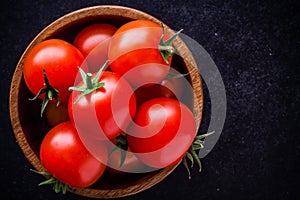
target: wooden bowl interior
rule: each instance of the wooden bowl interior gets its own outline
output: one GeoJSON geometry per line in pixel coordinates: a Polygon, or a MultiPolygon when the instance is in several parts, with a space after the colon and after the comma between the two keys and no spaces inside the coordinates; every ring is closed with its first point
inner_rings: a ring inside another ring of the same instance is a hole
{"type": "MultiPolygon", "coordinates": [[[[19,145],[27,158],[36,170],[43,171],[44,169],[39,160],[39,151],[40,145],[44,136],[51,128],[47,123],[45,117],[40,118],[40,106],[41,102],[27,100],[33,96],[26,86],[22,73],[24,60],[28,52],[38,43],[44,40],[52,38],[60,38],[72,43],[76,34],[84,27],[97,22],[103,22],[112,24],[118,27],[127,22],[136,19],[146,19],[160,23],[160,21],[153,17],[140,11],[129,8],[114,6],[98,6],[84,9],[71,13],[57,20],[44,29],[30,44],[20,59],[15,71],[11,85],[10,104],[10,110],[11,120],[14,132],[19,145]]],[[[107,172],[93,185],[87,188],[74,190],[73,192],[80,195],[97,198],[111,198],[131,195],[142,191],[152,186],[162,180],[176,168],[176,166],[151,172],[139,174],[115,175],[107,172]]],[[[193,109],[198,124],[201,121],[203,100],[202,95],[202,88],[200,76],[192,56],[182,41],[179,39],[174,42],[180,56],[175,55],[172,64],[178,66],[183,73],[190,72],[190,74],[187,78],[192,83],[192,87],[198,91],[194,100],[196,103],[193,109]]]]}

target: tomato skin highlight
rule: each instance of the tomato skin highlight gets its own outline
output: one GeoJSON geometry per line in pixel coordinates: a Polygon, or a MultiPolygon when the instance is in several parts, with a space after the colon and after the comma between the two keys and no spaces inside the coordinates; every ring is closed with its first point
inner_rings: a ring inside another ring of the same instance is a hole
{"type": "Polygon", "coordinates": [[[135,20],[125,24],[118,29],[113,36],[110,43],[108,53],[108,58],[110,61],[110,68],[115,72],[121,75],[126,75],[126,79],[133,85],[137,87],[149,83],[157,83],[163,79],[168,73],[171,61],[171,57],[168,59],[169,63],[167,64],[162,57],[158,48],[159,43],[162,33],[162,29],[161,25],[155,23],[147,20],[135,20]],[[134,69],[133,73],[127,73],[134,69]]]}
{"type": "Polygon", "coordinates": [[[111,38],[117,29],[117,28],[112,25],[104,23],[96,23],[98,24],[93,24],[86,27],[79,32],[74,40],[73,44],[80,50],[86,59],[89,65],[89,72],[92,73],[97,72],[102,65],[104,64],[107,59],[108,50],[108,46],[111,38]]]}
{"type": "Polygon", "coordinates": [[[94,139],[103,140],[111,139],[116,137],[123,132],[131,121],[136,111],[136,99],[133,91],[128,82],[119,75],[113,72],[104,71],[101,76],[99,82],[103,82],[104,86],[89,94],[82,97],[76,104],[75,101],[80,93],[76,91],[73,91],[68,104],[68,110],[70,119],[81,135],[82,134],[94,139]]]}
{"type": "MultiPolygon", "coordinates": [[[[59,94],[58,98],[61,103],[66,103],[70,94],[68,88],[74,84],[78,72],[78,68],[80,65],[83,69],[87,69],[87,65],[84,60],[82,53],[74,46],[67,42],[63,40],[57,39],[49,39],[42,42],[33,47],[33,48],[28,54],[25,59],[23,73],[26,85],[32,93],[36,95],[39,91],[41,89],[45,87],[43,76],[43,69],[45,70],[49,81],[51,86],[58,90],[59,94]]],[[[41,95],[40,98],[43,99],[45,95],[41,95]]]]}
{"type": "Polygon", "coordinates": [[[97,181],[102,175],[105,171],[108,153],[107,148],[105,144],[97,146],[99,154],[99,157],[101,157],[101,161],[93,156],[89,152],[85,147],[80,138],[76,130],[70,122],[63,122],[50,130],[46,135],[42,142],[40,149],[40,158],[43,165],[48,172],[54,177],[64,183],[70,186],[80,188],[88,187],[97,181]]]}
{"type": "Polygon", "coordinates": [[[177,163],[181,160],[192,143],[196,133],[196,125],[193,113],[189,109],[189,108],[182,103],[176,100],[168,98],[155,98],[144,103],[139,107],[135,116],[134,121],[137,125],[148,128],[146,129],[141,129],[133,124],[129,126],[127,133],[128,144],[131,149],[142,162],[147,165],[156,168],[163,168],[175,165],[177,163]],[[157,132],[157,126],[161,126],[162,117],[166,119],[161,129],[157,132]],[[144,136],[150,135],[154,131],[155,134],[149,137],[144,136]],[[135,135],[130,135],[130,133],[135,133],[135,135]]]}

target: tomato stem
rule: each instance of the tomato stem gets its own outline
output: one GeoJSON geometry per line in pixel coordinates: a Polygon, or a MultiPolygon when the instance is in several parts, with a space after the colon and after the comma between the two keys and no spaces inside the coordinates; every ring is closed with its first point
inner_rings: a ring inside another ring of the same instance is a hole
{"type": "Polygon", "coordinates": [[[199,157],[196,151],[198,151],[203,148],[204,148],[204,139],[208,136],[213,134],[215,132],[213,131],[205,134],[199,135],[198,135],[195,137],[193,142],[191,146],[182,160],[182,162],[187,171],[189,179],[191,179],[191,175],[189,167],[187,163],[187,161],[188,159],[191,163],[191,169],[193,166],[195,160],[199,168],[199,172],[201,172],[202,168],[202,165],[199,157]]]}
{"type": "Polygon", "coordinates": [[[186,157],[185,156],[182,160],[182,162],[187,171],[188,175],[188,178],[191,179],[191,175],[190,170],[187,163],[186,157]]]}
{"type": "Polygon", "coordinates": [[[86,76],[86,85],[87,89],[92,89],[93,87],[92,78],[92,74],[91,73],[87,73],[86,76]]]}
{"type": "Polygon", "coordinates": [[[109,154],[110,155],[112,155],[110,154],[118,149],[120,149],[121,153],[121,159],[119,168],[120,166],[121,168],[126,158],[126,156],[128,148],[128,143],[126,135],[120,134],[120,135],[116,137],[117,142],[118,141],[116,145],[114,146],[109,154]]]}
{"type": "Polygon", "coordinates": [[[175,74],[168,73],[166,77],[165,76],[165,80],[169,79],[173,79],[185,77],[185,76],[189,75],[189,73],[185,73],[183,74],[179,73],[174,75],[175,74]]]}
{"type": "Polygon", "coordinates": [[[180,33],[183,29],[180,30],[173,35],[168,39],[165,41],[164,42],[165,33],[165,29],[163,24],[161,24],[162,28],[162,33],[158,47],[159,50],[161,55],[166,63],[166,64],[170,64],[169,63],[168,59],[173,56],[173,55],[176,51],[176,49],[172,46],[171,45],[175,39],[180,33]]]}
{"type": "Polygon", "coordinates": [[[42,172],[31,169],[30,169],[31,171],[44,176],[49,177],[49,178],[42,182],[38,184],[40,186],[45,185],[49,185],[53,184],[53,190],[57,193],[63,192],[61,193],[65,194],[67,194],[66,193],[68,189],[70,190],[74,189],[72,187],[60,181],[54,177],[52,176],[47,172],[42,172]]]}
{"type": "Polygon", "coordinates": [[[93,74],[89,73],[85,73],[80,67],[78,68],[81,75],[83,81],[83,85],[78,87],[79,86],[75,86],[69,87],[69,91],[76,91],[81,92],[81,93],[74,102],[74,104],[78,102],[82,97],[87,95],[100,88],[104,86],[104,82],[100,82],[99,84],[100,77],[105,67],[107,66],[108,62],[107,60],[99,70],[95,76],[93,78],[93,74]]]}
{"type": "Polygon", "coordinates": [[[45,86],[44,88],[40,89],[36,96],[28,100],[32,100],[30,101],[35,100],[39,98],[42,94],[45,94],[45,96],[42,103],[41,110],[40,114],[42,118],[42,116],[44,111],[49,102],[53,100],[53,97],[56,101],[56,105],[58,106],[60,102],[58,97],[59,95],[59,91],[50,84],[46,73],[45,69],[43,69],[43,75],[45,86]]]}

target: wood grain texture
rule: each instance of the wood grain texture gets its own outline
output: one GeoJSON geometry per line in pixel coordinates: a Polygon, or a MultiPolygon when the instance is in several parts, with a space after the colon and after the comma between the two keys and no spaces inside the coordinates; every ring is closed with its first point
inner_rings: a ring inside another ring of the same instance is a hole
{"type": "MultiPolygon", "coordinates": [[[[84,27],[95,22],[104,22],[111,23],[116,26],[120,26],[126,22],[136,19],[145,19],[153,21],[157,23],[162,23],[161,21],[143,12],[130,8],[118,6],[96,6],[79,10],[66,15],[60,18],[49,25],[36,36],[26,49],[20,59],[17,65],[12,79],[10,91],[10,116],[13,129],[16,139],[25,156],[35,169],[41,171],[45,171],[39,159],[39,147],[44,136],[50,128],[47,124],[45,118],[40,118],[38,113],[40,108],[38,103],[33,103],[27,100],[33,96],[26,87],[23,77],[23,64],[28,52],[37,44],[47,39],[54,38],[60,38],[71,42],[79,31],[84,27]]],[[[110,198],[121,197],[135,194],[151,187],[167,177],[178,165],[172,167],[143,174],[113,175],[106,172],[102,178],[96,183],[88,188],[71,190],[73,193],[84,196],[96,198],[110,198]]],[[[193,89],[195,93],[193,110],[195,115],[197,124],[199,125],[202,117],[203,99],[202,83],[198,69],[189,49],[180,38],[176,38],[174,45],[184,64],[185,70],[189,72],[189,78],[192,84],[193,89]]],[[[167,25],[164,26],[171,32],[172,32],[167,25]]]]}

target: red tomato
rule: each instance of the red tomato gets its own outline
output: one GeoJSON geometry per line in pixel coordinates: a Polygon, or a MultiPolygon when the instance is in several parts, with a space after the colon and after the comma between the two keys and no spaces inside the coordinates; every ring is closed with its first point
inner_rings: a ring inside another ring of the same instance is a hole
{"type": "Polygon", "coordinates": [[[183,91],[185,84],[185,80],[184,82],[183,77],[179,78],[174,78],[166,79],[162,80],[159,84],[155,84],[148,87],[140,87],[134,91],[137,99],[137,104],[138,106],[145,102],[146,101],[155,98],[161,97],[165,97],[180,100],[181,96],[182,98],[183,91]]]}
{"type": "Polygon", "coordinates": [[[64,183],[70,186],[80,188],[88,187],[97,181],[102,175],[105,170],[108,155],[107,148],[105,144],[97,144],[97,149],[98,155],[94,156],[87,150],[77,132],[70,122],[63,122],[50,130],[46,135],[42,142],[40,149],[40,158],[43,165],[48,172],[54,177],[64,183]]]}
{"type": "Polygon", "coordinates": [[[66,103],[61,104],[57,106],[56,103],[50,102],[46,108],[45,111],[46,117],[48,122],[50,126],[54,126],[59,124],[60,123],[67,121],[69,121],[68,110],[68,104],[66,103]]]}
{"type": "Polygon", "coordinates": [[[131,149],[142,162],[149,166],[157,168],[162,168],[174,165],[180,161],[191,145],[196,134],[196,125],[194,116],[188,107],[176,100],[168,98],[155,98],[144,103],[139,107],[135,116],[134,119],[135,124],[132,123],[129,127],[127,133],[128,144],[131,149]]]}
{"type": "MultiPolygon", "coordinates": [[[[88,69],[84,62],[84,58],[80,51],[75,47],[67,42],[59,39],[50,39],[42,42],[36,45],[28,54],[25,59],[23,72],[25,81],[29,89],[32,93],[36,95],[41,89],[45,87],[45,83],[43,73],[43,68],[47,75],[50,85],[57,90],[58,90],[59,94],[58,98],[61,103],[65,103],[68,101],[69,93],[68,88],[74,84],[78,71],[78,66],[80,66],[84,69],[88,69]]],[[[42,99],[46,96],[41,94],[40,98],[42,99]]]]}
{"type": "Polygon", "coordinates": [[[113,72],[104,71],[99,79],[99,83],[104,83],[104,86],[82,97],[79,101],[75,102],[78,97],[82,93],[75,91],[73,91],[69,101],[68,108],[69,115],[71,120],[81,136],[81,134],[88,135],[93,138],[102,140],[114,138],[123,132],[130,122],[134,115],[136,110],[136,99],[132,89],[128,82],[119,75],[113,72]]]}
{"type": "Polygon", "coordinates": [[[138,107],[143,103],[151,99],[162,97],[170,98],[175,99],[182,102],[186,105],[191,109],[193,108],[193,90],[191,86],[187,80],[186,81],[184,77],[179,77],[181,78],[171,78],[162,80],[159,84],[155,84],[147,87],[139,87],[139,88],[135,90],[135,93],[137,101],[137,105],[138,107]]]}
{"type": "Polygon", "coordinates": [[[89,72],[93,73],[98,71],[100,67],[104,64],[107,59],[107,55],[108,47],[110,39],[114,33],[117,29],[117,28],[109,24],[101,23],[97,23],[99,24],[93,24],[81,30],[76,37],[73,43],[82,53],[86,58],[89,65],[89,72]]]}
{"type": "Polygon", "coordinates": [[[147,20],[136,20],[127,23],[120,27],[115,33],[112,38],[109,46],[108,55],[110,62],[110,68],[115,72],[121,75],[126,75],[126,79],[132,84],[137,87],[149,83],[157,83],[163,79],[168,73],[172,57],[167,56],[165,61],[161,53],[162,51],[158,48],[162,34],[162,29],[161,25],[155,23],[147,20]]]}

